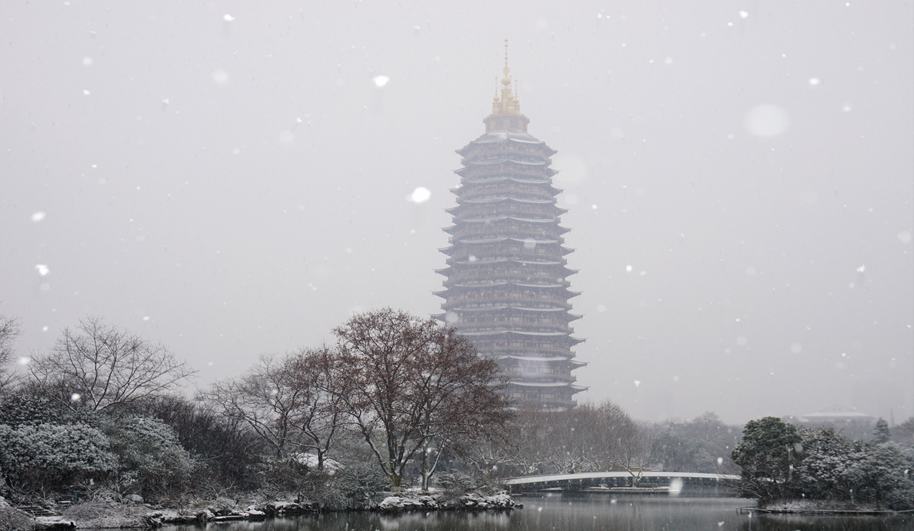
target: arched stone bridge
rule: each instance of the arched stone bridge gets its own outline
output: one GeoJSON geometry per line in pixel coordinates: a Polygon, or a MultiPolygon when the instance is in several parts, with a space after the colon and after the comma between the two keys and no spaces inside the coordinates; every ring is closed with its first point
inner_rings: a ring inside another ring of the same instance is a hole
{"type": "MultiPolygon", "coordinates": [[[[548,491],[584,491],[594,489],[631,486],[633,475],[624,471],[613,471],[611,472],[597,472],[519,477],[506,480],[505,485],[513,492],[550,490],[548,491]]],[[[642,488],[675,486],[687,491],[709,491],[716,492],[733,489],[741,477],[737,475],[726,474],[683,472],[657,472],[645,471],[640,474],[638,486],[642,488]]]]}

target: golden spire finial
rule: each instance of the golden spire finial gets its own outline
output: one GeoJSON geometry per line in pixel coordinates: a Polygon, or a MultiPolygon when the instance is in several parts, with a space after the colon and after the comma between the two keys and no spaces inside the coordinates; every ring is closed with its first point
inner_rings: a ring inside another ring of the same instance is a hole
{"type": "Polygon", "coordinates": [[[512,80],[508,60],[508,39],[504,39],[504,59],[503,76],[501,80],[500,96],[498,93],[493,101],[493,114],[508,115],[520,115],[519,101],[516,94],[516,86],[512,89],[512,80]]]}

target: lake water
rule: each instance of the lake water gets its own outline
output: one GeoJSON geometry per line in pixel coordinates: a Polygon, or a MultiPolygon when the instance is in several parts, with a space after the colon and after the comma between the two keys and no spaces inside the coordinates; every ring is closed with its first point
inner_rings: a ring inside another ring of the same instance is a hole
{"type": "MultiPolygon", "coordinates": [[[[373,513],[335,513],[262,522],[236,522],[208,526],[223,531],[354,531],[358,530],[403,531],[435,530],[439,531],[502,530],[548,531],[555,530],[666,530],[673,531],[716,530],[790,531],[799,530],[844,530],[848,531],[881,530],[897,531],[914,529],[914,515],[891,517],[817,517],[739,515],[736,509],[752,504],[749,500],[733,498],[704,498],[645,496],[611,496],[607,494],[554,494],[542,497],[528,496],[518,498],[526,505],[523,509],[507,512],[446,512],[412,513],[390,516],[373,513]]],[[[198,528],[187,526],[163,527],[167,531],[190,531],[198,528]]]]}

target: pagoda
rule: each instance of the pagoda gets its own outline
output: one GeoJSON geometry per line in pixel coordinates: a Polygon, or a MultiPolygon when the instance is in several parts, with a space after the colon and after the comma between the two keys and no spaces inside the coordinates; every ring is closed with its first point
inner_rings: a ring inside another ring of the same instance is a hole
{"type": "Polygon", "coordinates": [[[585,388],[576,384],[572,371],[585,364],[576,360],[572,348],[583,340],[573,337],[570,323],[580,317],[572,313],[569,300],[579,293],[570,290],[567,278],[576,271],[567,267],[566,255],[573,251],[563,245],[567,229],[560,225],[560,216],[566,212],[555,204],[559,190],[551,183],[556,171],[549,167],[555,151],[527,132],[528,118],[522,114],[508,65],[506,44],[503,76],[492,103],[492,113],[484,119],[485,133],[456,152],[462,157],[462,167],[455,172],[460,176],[460,185],[453,189],[457,205],[449,210],[454,224],[444,229],[449,235],[449,245],[441,251],[447,256],[447,267],[437,271],[446,278],[443,291],[435,293],[444,299],[442,319],[472,341],[481,356],[496,360],[508,384],[506,392],[515,407],[556,410],[574,407],[573,395],[585,388]]]}

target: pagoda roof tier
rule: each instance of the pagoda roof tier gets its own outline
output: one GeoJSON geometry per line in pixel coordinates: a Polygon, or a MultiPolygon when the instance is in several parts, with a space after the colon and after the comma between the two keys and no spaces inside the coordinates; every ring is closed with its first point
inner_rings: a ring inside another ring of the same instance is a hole
{"type": "Polygon", "coordinates": [[[499,360],[507,360],[527,362],[559,363],[567,363],[577,367],[586,366],[586,362],[578,361],[572,358],[559,356],[542,357],[538,356],[527,356],[505,355],[496,355],[495,358],[499,360]]]}
{"type": "Polygon", "coordinates": [[[466,218],[461,220],[462,223],[488,223],[508,220],[528,223],[545,224],[554,223],[559,221],[559,216],[553,216],[541,218],[531,218],[505,214],[505,215],[486,216],[473,218],[466,218]]]}
{"type": "Polygon", "coordinates": [[[558,312],[564,312],[568,311],[568,308],[560,307],[539,308],[505,304],[486,307],[462,307],[452,308],[451,311],[456,312],[480,312],[495,311],[512,310],[532,312],[541,312],[545,313],[558,312]]]}
{"type": "MultiPolygon", "coordinates": [[[[508,288],[503,295],[499,293],[486,293],[486,298],[492,301],[502,299],[522,299],[529,300],[533,297],[527,297],[522,293],[510,293],[517,288],[534,289],[538,289],[540,286],[523,286],[516,282],[505,281],[499,285],[491,286],[480,286],[472,288],[460,288],[468,292],[475,292],[481,289],[488,289],[493,287],[502,288],[508,288]]],[[[559,291],[554,288],[548,288],[541,290],[552,295],[556,295],[564,301],[580,295],[580,292],[567,289],[562,286],[563,290],[559,291]]],[[[433,292],[433,294],[446,299],[451,296],[459,296],[459,293],[455,287],[433,292]]]]}
{"type": "Polygon", "coordinates": [[[460,186],[449,189],[454,193],[462,187],[477,185],[493,184],[505,182],[510,182],[522,184],[543,185],[552,186],[552,181],[548,178],[535,178],[520,176],[508,176],[498,175],[500,176],[482,177],[466,177],[461,180],[460,186]]]}
{"type": "Polygon", "coordinates": [[[471,165],[463,166],[452,171],[461,177],[461,181],[464,182],[468,179],[485,179],[503,177],[549,179],[559,172],[548,165],[513,164],[509,161],[502,161],[504,162],[481,165],[471,165]]]}
{"type": "Polygon", "coordinates": [[[464,156],[475,148],[510,142],[522,145],[529,145],[542,146],[551,155],[557,152],[546,145],[544,141],[538,139],[527,133],[500,131],[496,132],[489,132],[484,134],[472,141],[461,149],[456,150],[456,153],[464,156]]]}
{"type": "Polygon", "coordinates": [[[480,204],[488,204],[505,202],[509,201],[523,204],[546,205],[555,205],[555,198],[547,199],[536,199],[515,197],[503,195],[496,195],[491,197],[477,198],[457,198],[458,205],[467,204],[467,205],[480,204]]]}
{"type": "MultiPolygon", "coordinates": [[[[549,211],[558,216],[567,213],[567,209],[562,208],[555,205],[554,201],[550,203],[538,203],[527,200],[516,200],[512,198],[504,197],[493,201],[481,202],[465,202],[454,207],[451,207],[445,210],[454,216],[456,221],[460,221],[463,219],[462,214],[468,217],[472,215],[463,212],[468,211],[473,212],[473,207],[486,206],[496,207],[512,205],[507,210],[509,211],[518,208],[533,206],[538,209],[537,215],[547,215],[546,209],[542,205],[549,205],[549,211]]],[[[498,214],[490,213],[493,216],[498,214]]],[[[501,215],[506,212],[500,212],[501,215]]],[[[474,215],[479,217],[479,214],[474,215]]]]}
{"type": "Polygon", "coordinates": [[[461,238],[457,238],[454,243],[471,244],[489,244],[509,241],[512,242],[518,242],[527,245],[536,245],[559,244],[564,242],[563,238],[550,239],[521,238],[506,236],[493,236],[495,237],[481,238],[473,238],[467,237],[461,238]]]}
{"type": "Polygon", "coordinates": [[[445,281],[446,286],[472,289],[477,288],[488,288],[502,286],[516,286],[526,288],[547,289],[566,288],[570,285],[569,281],[541,283],[536,283],[528,281],[493,279],[477,281],[468,281],[449,283],[445,281]]]}
{"type": "Polygon", "coordinates": [[[504,333],[516,333],[533,337],[553,339],[557,337],[568,338],[572,340],[577,339],[570,336],[575,332],[567,321],[557,322],[539,322],[523,323],[513,322],[509,323],[488,321],[483,319],[476,322],[469,320],[459,320],[454,326],[460,333],[465,335],[500,336],[504,333]]]}
{"type": "Polygon", "coordinates": [[[534,157],[526,159],[512,158],[506,154],[506,156],[500,157],[481,159],[463,159],[464,167],[454,171],[455,172],[476,166],[488,166],[504,164],[513,164],[521,166],[547,166],[551,163],[547,158],[534,157]]]}
{"type": "MultiPolygon", "coordinates": [[[[573,252],[573,249],[558,245],[557,249],[553,248],[550,254],[549,248],[531,249],[525,249],[523,245],[517,245],[516,242],[512,242],[512,248],[498,250],[497,254],[504,256],[507,255],[511,257],[534,256],[540,256],[555,255],[551,258],[560,258],[573,252]]],[[[458,240],[455,244],[449,245],[447,247],[439,248],[438,251],[448,256],[452,256],[455,251],[468,251],[465,244],[470,243],[458,240]]],[[[496,250],[490,253],[475,254],[477,259],[484,258],[486,254],[496,254],[496,250]]],[[[485,246],[481,248],[477,247],[476,253],[480,250],[486,250],[485,246]]]]}
{"type": "Polygon", "coordinates": [[[562,192],[551,185],[511,183],[500,182],[502,183],[484,184],[476,184],[458,187],[454,192],[457,198],[458,204],[462,200],[466,200],[484,197],[500,197],[506,195],[523,197],[526,196],[545,197],[553,199],[562,192]]]}
{"type": "Polygon", "coordinates": [[[522,315],[526,314],[531,315],[546,315],[569,322],[581,319],[580,315],[568,312],[568,308],[535,308],[513,305],[502,305],[488,308],[453,308],[448,311],[455,313],[480,314],[484,315],[487,312],[497,312],[503,315],[506,313],[516,313],[522,315]]]}
{"type": "Polygon", "coordinates": [[[554,222],[548,223],[533,223],[509,220],[510,221],[497,221],[489,223],[480,223],[466,224],[460,223],[446,227],[442,230],[452,236],[460,235],[463,237],[480,233],[500,235],[502,237],[518,237],[524,239],[531,237],[550,237],[559,238],[570,230],[554,222]]]}
{"type": "Polygon", "coordinates": [[[514,257],[484,257],[471,260],[460,260],[454,261],[450,258],[447,263],[450,265],[460,265],[475,266],[508,263],[518,263],[523,265],[538,266],[546,266],[565,265],[568,261],[564,258],[556,260],[534,260],[526,258],[514,257]]]}
{"type": "Polygon", "coordinates": [[[584,342],[584,340],[571,336],[569,331],[562,332],[554,331],[546,332],[517,330],[501,328],[497,329],[480,330],[470,331],[458,327],[458,334],[469,337],[488,336],[514,335],[534,337],[548,337],[566,340],[572,344],[576,344],[584,342]]]}
{"type": "Polygon", "coordinates": [[[461,308],[465,309],[505,304],[523,304],[527,307],[532,308],[534,304],[548,304],[552,306],[562,307],[568,310],[572,309],[572,305],[562,300],[543,301],[527,298],[504,295],[505,296],[495,296],[484,302],[472,301],[459,301],[457,300],[447,301],[442,304],[442,309],[446,311],[456,311],[461,308]]]}
{"type": "Polygon", "coordinates": [[[521,281],[525,282],[538,280],[557,281],[567,282],[567,278],[576,273],[561,266],[550,266],[551,268],[560,267],[560,271],[551,271],[523,269],[495,269],[489,270],[481,269],[447,268],[435,270],[435,272],[455,282],[470,282],[483,279],[507,281],[521,281]]]}

